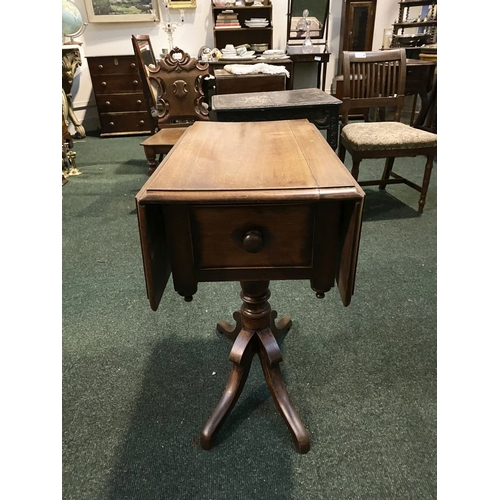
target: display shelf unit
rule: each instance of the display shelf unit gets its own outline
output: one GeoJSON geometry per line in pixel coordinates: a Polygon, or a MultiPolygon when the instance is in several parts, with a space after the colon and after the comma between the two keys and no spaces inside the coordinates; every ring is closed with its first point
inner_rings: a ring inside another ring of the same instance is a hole
{"type": "Polygon", "coordinates": [[[258,6],[237,6],[235,5],[223,7],[217,7],[212,4],[212,16],[214,43],[214,47],[220,49],[224,48],[227,44],[231,44],[235,46],[246,44],[268,43],[269,49],[273,49],[273,38],[272,3],[268,5],[258,6]],[[226,10],[230,10],[237,14],[239,23],[241,27],[237,28],[231,27],[216,27],[217,16],[226,10]],[[264,28],[250,28],[246,27],[244,22],[252,18],[265,18],[269,20],[269,25],[264,28]]]}
{"type": "Polygon", "coordinates": [[[405,34],[405,28],[426,28],[425,32],[430,34],[431,38],[429,44],[437,44],[437,0],[402,0],[398,2],[399,4],[398,17],[396,21],[393,25],[393,33],[391,47],[399,47],[395,36],[405,34]],[[436,17],[426,21],[422,20],[417,22],[409,19],[410,7],[429,6],[429,13],[432,13],[436,17]]]}

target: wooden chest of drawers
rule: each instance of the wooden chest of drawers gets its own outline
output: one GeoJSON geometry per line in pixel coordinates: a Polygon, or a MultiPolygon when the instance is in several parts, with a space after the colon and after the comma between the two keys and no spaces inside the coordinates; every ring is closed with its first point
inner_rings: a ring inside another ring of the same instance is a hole
{"type": "Polygon", "coordinates": [[[143,92],[143,88],[135,57],[134,55],[122,55],[118,56],[95,56],[87,58],[101,126],[101,137],[135,134],[149,134],[153,132],[154,126],[148,107],[148,102],[143,92]]]}

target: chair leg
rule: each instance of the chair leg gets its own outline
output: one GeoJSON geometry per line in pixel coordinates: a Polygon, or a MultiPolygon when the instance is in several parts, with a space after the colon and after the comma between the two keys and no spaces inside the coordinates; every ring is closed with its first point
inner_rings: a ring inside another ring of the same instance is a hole
{"type": "Polygon", "coordinates": [[[353,156],[352,162],[353,160],[353,165],[351,170],[351,174],[356,181],[358,179],[359,171],[359,166],[361,162],[361,159],[355,159],[353,156]]]}
{"type": "Polygon", "coordinates": [[[424,207],[426,201],[426,197],[430,181],[433,166],[434,156],[436,155],[429,155],[426,162],[423,180],[419,205],[418,212],[422,215],[424,207]]]}
{"type": "Polygon", "coordinates": [[[385,188],[387,184],[387,182],[383,182],[388,180],[392,171],[393,166],[395,158],[393,157],[389,157],[387,158],[386,159],[385,166],[379,187],[380,190],[385,190],[385,188]]]}
{"type": "Polygon", "coordinates": [[[151,175],[155,170],[158,164],[156,160],[156,154],[154,148],[149,146],[144,146],[144,150],[148,163],[148,175],[151,175]]]}
{"type": "Polygon", "coordinates": [[[340,160],[344,163],[346,153],[346,149],[344,144],[340,140],[338,156],[340,160]]]}

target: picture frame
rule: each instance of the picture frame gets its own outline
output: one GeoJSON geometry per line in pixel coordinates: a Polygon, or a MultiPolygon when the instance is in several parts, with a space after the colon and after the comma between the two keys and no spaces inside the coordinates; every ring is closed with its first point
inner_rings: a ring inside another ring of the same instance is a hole
{"type": "Polygon", "coordinates": [[[87,13],[88,21],[94,23],[142,22],[152,22],[159,21],[158,16],[159,9],[158,0],[150,0],[148,4],[140,0],[131,0],[115,1],[112,3],[108,0],[84,0],[87,13]]]}
{"type": "Polygon", "coordinates": [[[179,9],[183,9],[196,8],[196,0],[167,0],[167,4],[168,8],[179,9]]]}

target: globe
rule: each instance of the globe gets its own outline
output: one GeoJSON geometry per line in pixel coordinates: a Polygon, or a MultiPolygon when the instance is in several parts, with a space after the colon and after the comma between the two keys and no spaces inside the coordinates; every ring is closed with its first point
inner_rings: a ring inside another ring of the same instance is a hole
{"type": "Polygon", "coordinates": [[[87,25],[83,20],[81,13],[77,6],[70,0],[62,0],[62,34],[67,37],[71,38],[73,42],[73,38],[82,34],[85,29],[87,25]]]}

